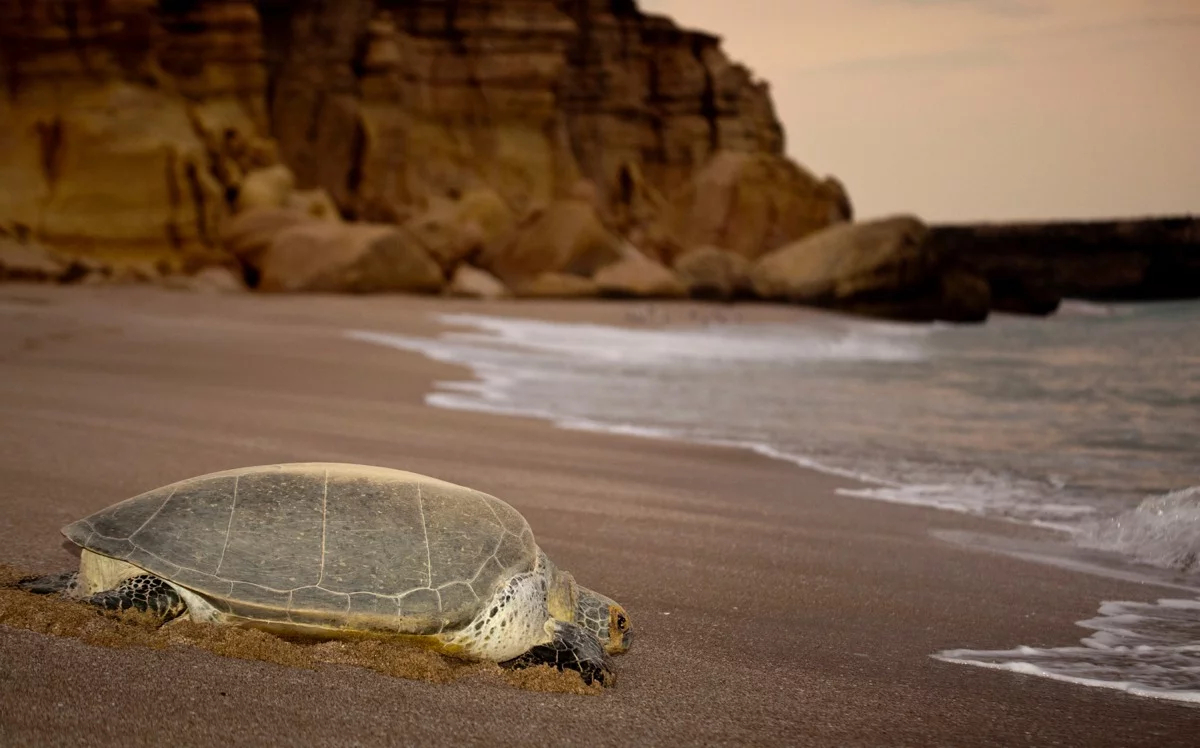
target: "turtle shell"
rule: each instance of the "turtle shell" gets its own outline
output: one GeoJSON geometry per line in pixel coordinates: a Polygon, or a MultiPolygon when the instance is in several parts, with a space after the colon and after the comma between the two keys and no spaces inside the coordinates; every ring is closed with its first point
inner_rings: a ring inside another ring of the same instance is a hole
{"type": "Polygon", "coordinates": [[[534,569],[539,552],[526,520],[508,504],[485,493],[413,473],[378,467],[332,463],[298,463],[244,468],[200,476],[159,488],[119,503],[65,527],[62,533],[85,549],[132,564],[202,596],[219,611],[232,616],[273,623],[424,634],[452,630],[471,621],[498,588],[513,576],[534,569]]]}

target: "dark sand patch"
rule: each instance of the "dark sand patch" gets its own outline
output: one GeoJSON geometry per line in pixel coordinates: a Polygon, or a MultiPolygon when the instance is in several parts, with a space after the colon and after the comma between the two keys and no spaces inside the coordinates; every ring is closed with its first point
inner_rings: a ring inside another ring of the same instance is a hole
{"type": "Polygon", "coordinates": [[[89,645],[109,647],[143,647],[161,650],[179,646],[194,646],[225,657],[264,661],[283,666],[313,670],[330,665],[360,667],[398,678],[444,683],[465,679],[503,682],[517,688],[551,693],[598,694],[604,689],[597,684],[586,686],[575,672],[561,672],[547,666],[510,671],[493,664],[458,661],[419,647],[373,637],[331,640],[285,639],[256,629],[200,624],[178,619],[161,626],[155,618],[141,613],[115,613],[52,595],[36,595],[17,588],[16,582],[31,575],[0,563],[0,624],[48,635],[75,638],[89,645]]]}

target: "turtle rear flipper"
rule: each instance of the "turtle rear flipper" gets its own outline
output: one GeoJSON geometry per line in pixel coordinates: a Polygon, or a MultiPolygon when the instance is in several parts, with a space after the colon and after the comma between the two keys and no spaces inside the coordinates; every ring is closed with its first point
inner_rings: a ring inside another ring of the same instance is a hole
{"type": "Polygon", "coordinates": [[[180,596],[170,584],[161,578],[153,575],[139,575],[122,580],[115,588],[102,591],[83,599],[84,602],[113,611],[122,611],[135,610],[161,618],[165,622],[178,617],[186,610],[186,605],[180,596]]]}
{"type": "Polygon", "coordinates": [[[78,575],[78,571],[67,571],[48,575],[21,579],[17,583],[17,587],[28,592],[35,594],[69,593],[75,586],[78,575]]]}
{"type": "Polygon", "coordinates": [[[556,620],[547,621],[546,629],[553,636],[550,642],[537,645],[518,657],[502,664],[507,667],[520,668],[551,664],[559,670],[570,669],[578,671],[586,684],[597,682],[606,687],[614,685],[616,675],[612,672],[610,659],[596,635],[590,631],[575,624],[556,620]]]}

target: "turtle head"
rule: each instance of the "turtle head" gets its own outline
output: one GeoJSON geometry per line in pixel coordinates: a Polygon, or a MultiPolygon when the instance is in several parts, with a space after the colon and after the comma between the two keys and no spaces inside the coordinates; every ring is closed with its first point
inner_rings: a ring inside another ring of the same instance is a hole
{"type": "Polygon", "coordinates": [[[540,553],[539,566],[544,569],[549,581],[547,592],[547,606],[549,614],[555,619],[575,624],[594,633],[609,654],[618,654],[626,652],[632,643],[633,634],[629,617],[624,608],[613,600],[578,584],[570,573],[557,568],[544,553],[540,553]]]}
{"type": "Polygon", "coordinates": [[[608,597],[578,585],[575,615],[575,623],[595,633],[608,653],[619,654],[626,652],[632,644],[633,633],[629,617],[624,608],[608,597]]]}

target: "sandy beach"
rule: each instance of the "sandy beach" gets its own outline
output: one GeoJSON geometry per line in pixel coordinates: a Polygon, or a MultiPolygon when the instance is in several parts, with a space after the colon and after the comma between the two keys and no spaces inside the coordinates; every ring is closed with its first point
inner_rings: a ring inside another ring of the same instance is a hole
{"type": "MultiPolygon", "coordinates": [[[[33,573],[62,570],[74,564],[58,528],[118,500],[185,477],[245,465],[311,460],[369,463],[417,471],[493,493],[520,510],[557,564],[626,605],[638,634],[636,646],[617,661],[618,687],[589,696],[531,691],[494,678],[437,683],[394,677],[342,664],[303,669],[181,646],[159,649],[86,645],[66,629],[53,636],[0,624],[0,744],[7,745],[615,745],[952,745],[1193,746],[1200,726],[1200,708],[940,661],[929,656],[942,649],[1070,645],[1085,634],[1074,622],[1093,616],[1103,600],[1155,600],[1171,590],[1078,573],[949,544],[930,536],[935,529],[1015,535],[1021,528],[958,515],[836,496],[850,482],[737,450],[557,429],[543,421],[433,409],[422,402],[436,380],[466,377],[465,372],[407,353],[347,339],[347,328],[430,336],[438,331],[436,312],[465,311],[617,324],[686,323],[715,309],[693,304],[657,305],[659,318],[648,318],[645,304],[586,302],[477,303],[415,298],[208,296],[146,288],[68,288],[4,285],[0,298],[0,563],[33,573]]],[[[718,307],[739,319],[803,320],[808,312],[780,307],[718,307]]]]}

